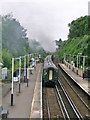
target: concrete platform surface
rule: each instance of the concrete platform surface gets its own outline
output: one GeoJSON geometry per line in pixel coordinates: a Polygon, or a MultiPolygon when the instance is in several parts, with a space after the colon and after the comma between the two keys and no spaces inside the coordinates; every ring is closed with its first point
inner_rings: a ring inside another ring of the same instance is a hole
{"type": "Polygon", "coordinates": [[[5,96],[2,98],[2,101],[3,107],[9,110],[9,113],[8,118],[26,118],[30,119],[30,117],[34,117],[34,115],[37,117],[41,117],[41,107],[40,107],[42,103],[41,103],[40,99],[41,101],[41,79],[42,65],[41,63],[37,64],[36,69],[37,70],[33,70],[33,74],[30,74],[29,85],[27,88],[27,83],[23,83],[22,81],[21,86],[21,93],[17,92],[19,91],[18,88],[18,83],[15,89],[14,90],[14,104],[13,106],[9,105],[12,103],[10,103],[11,99],[10,97],[11,95],[11,91],[5,96]],[[34,112],[38,112],[40,114],[34,114],[34,112]],[[35,109],[34,107],[35,104],[35,109]],[[36,104],[35,102],[36,100],[36,104]]]}
{"type": "Polygon", "coordinates": [[[78,84],[89,96],[90,94],[90,81],[89,80],[84,78],[84,79],[78,75],[76,74],[64,64],[59,64],[64,71],[78,84]]]}

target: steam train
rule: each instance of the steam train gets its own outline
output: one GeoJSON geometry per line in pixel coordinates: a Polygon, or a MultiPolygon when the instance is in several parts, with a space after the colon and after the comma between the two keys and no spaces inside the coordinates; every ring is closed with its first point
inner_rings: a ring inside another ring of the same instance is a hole
{"type": "Polygon", "coordinates": [[[58,69],[53,62],[53,56],[52,55],[48,55],[45,59],[44,61],[43,72],[42,77],[43,85],[53,85],[57,83],[58,77],[58,69]]]}

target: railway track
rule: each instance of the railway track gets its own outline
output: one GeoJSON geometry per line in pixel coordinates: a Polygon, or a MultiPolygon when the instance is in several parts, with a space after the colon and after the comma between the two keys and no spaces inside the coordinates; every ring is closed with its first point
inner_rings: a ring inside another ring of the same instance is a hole
{"type": "Polygon", "coordinates": [[[60,120],[60,118],[72,120],[70,119],[76,119],[81,120],[83,118],[79,112],[75,105],[72,101],[70,97],[65,90],[63,86],[60,82],[61,81],[58,81],[58,85],[55,85],[55,88],[43,88],[43,119],[49,118],[47,119],[59,118],[60,120]]]}
{"type": "Polygon", "coordinates": [[[55,88],[50,88],[44,87],[43,90],[43,119],[44,119],[48,118],[49,120],[54,119],[58,119],[63,118],[63,115],[61,111],[61,106],[59,102],[59,98],[58,100],[56,96],[56,92],[55,88]]]}
{"type": "Polygon", "coordinates": [[[50,120],[54,118],[58,118],[58,119],[62,118],[66,120],[67,119],[71,120],[72,119],[85,120],[89,120],[89,117],[88,117],[90,113],[89,108],[86,103],[85,103],[74,89],[71,85],[70,87],[70,83],[66,81],[64,80],[65,78],[62,73],[57,85],[55,85],[55,88],[50,88],[44,87],[43,90],[43,119],[49,118],[48,119],[50,120]],[[62,80],[61,78],[62,76],[63,78],[62,80]],[[67,82],[67,84],[65,83],[67,82]]]}
{"type": "Polygon", "coordinates": [[[56,88],[57,93],[59,97],[63,110],[63,113],[65,117],[65,119],[70,119],[68,120],[72,119],[76,119],[81,120],[82,118],[82,117],[75,105],[68,94],[67,93],[65,89],[64,88],[64,87],[60,81],[58,79],[58,85],[55,86],[56,88]]]}
{"type": "Polygon", "coordinates": [[[81,90],[77,85],[74,85],[76,84],[72,82],[74,81],[70,80],[70,78],[68,78],[66,74],[64,73],[65,72],[60,69],[59,70],[59,73],[60,81],[63,85],[65,88],[65,89],[72,100],[79,111],[83,119],[89,119],[90,112],[89,103],[88,99],[90,98],[90,95],[89,97],[86,93],[85,94],[83,90],[82,92],[82,88],[81,90]]]}
{"type": "Polygon", "coordinates": [[[74,119],[81,120],[89,120],[90,118],[90,109],[88,103],[88,98],[90,98],[90,96],[89,96],[69,77],[68,76],[66,73],[59,68],[59,78],[57,83],[54,88],[43,87],[43,119],[46,119],[47,118],[51,120],[52,119],[62,119],[60,118],[67,120],[67,119],[70,120],[74,119]]]}

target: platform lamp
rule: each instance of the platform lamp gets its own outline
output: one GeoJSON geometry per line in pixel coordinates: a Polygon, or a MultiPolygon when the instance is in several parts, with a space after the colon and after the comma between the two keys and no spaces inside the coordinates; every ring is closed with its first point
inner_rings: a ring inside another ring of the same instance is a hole
{"type": "Polygon", "coordinates": [[[27,56],[22,56],[20,57],[24,59],[24,69],[23,67],[24,73],[24,83],[25,81],[25,72],[26,62],[25,58],[26,59],[25,57],[27,56]]]}
{"type": "Polygon", "coordinates": [[[82,56],[83,58],[83,80],[84,78],[84,73],[85,67],[84,69],[85,65],[85,58],[89,56],[82,56]]]}
{"type": "Polygon", "coordinates": [[[73,66],[75,67],[75,64],[74,59],[76,55],[73,55],[73,64],[74,62],[73,66]]]}
{"type": "Polygon", "coordinates": [[[28,53],[28,59],[27,63],[28,61],[27,73],[27,87],[28,87],[29,75],[29,57],[30,55],[28,53]]]}
{"type": "Polygon", "coordinates": [[[13,75],[14,69],[14,59],[17,60],[19,60],[19,94],[20,92],[20,78],[21,66],[21,56],[18,58],[12,58],[12,82],[11,95],[11,106],[13,106],[13,83],[14,79],[13,75]]]}
{"type": "Polygon", "coordinates": [[[77,70],[78,68],[78,54],[77,56],[77,70]]]}
{"type": "Polygon", "coordinates": [[[26,80],[26,54],[24,57],[24,83],[26,80]]]}
{"type": "Polygon", "coordinates": [[[21,85],[20,82],[21,70],[21,55],[19,58],[19,94],[20,92],[21,85]]]}
{"type": "Polygon", "coordinates": [[[0,61],[0,80],[1,78],[1,68],[3,65],[0,61]]]}
{"type": "Polygon", "coordinates": [[[82,54],[83,53],[78,53],[79,57],[79,69],[80,67],[80,58],[82,54]]]}
{"type": "Polygon", "coordinates": [[[27,86],[28,88],[28,65],[29,67],[28,62],[28,56],[30,55],[26,55],[26,62],[25,60],[26,64],[26,76],[27,86]]]}
{"type": "Polygon", "coordinates": [[[84,72],[85,60],[85,56],[83,56],[83,80],[84,78],[84,72]]]}
{"type": "Polygon", "coordinates": [[[11,106],[13,106],[13,78],[14,66],[14,58],[12,58],[12,86],[11,90],[12,88],[11,93],[11,106]]]}
{"type": "Polygon", "coordinates": [[[71,65],[71,54],[67,54],[69,55],[69,62],[71,65]]]}

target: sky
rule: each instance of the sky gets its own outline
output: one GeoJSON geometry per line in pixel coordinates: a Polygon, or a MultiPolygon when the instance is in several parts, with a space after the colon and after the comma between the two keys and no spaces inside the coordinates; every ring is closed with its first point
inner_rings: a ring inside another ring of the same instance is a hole
{"type": "Polygon", "coordinates": [[[76,20],[78,18],[82,16],[88,15],[88,4],[89,0],[20,0],[0,0],[0,14],[3,15],[7,14],[12,12],[13,16],[20,22],[23,27],[27,29],[27,34],[30,39],[35,39],[40,42],[43,48],[48,51],[55,51],[55,44],[54,40],[59,40],[60,37],[63,40],[67,40],[68,38],[69,29],[68,24],[72,22],[72,20],[76,20]]]}

